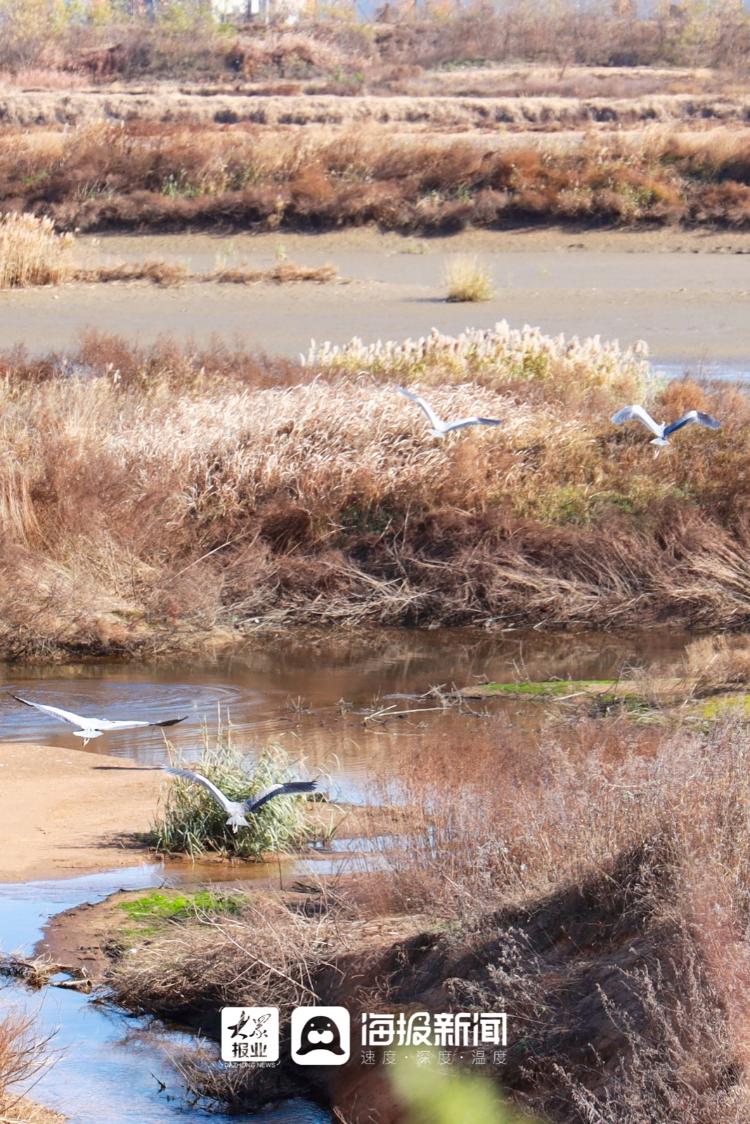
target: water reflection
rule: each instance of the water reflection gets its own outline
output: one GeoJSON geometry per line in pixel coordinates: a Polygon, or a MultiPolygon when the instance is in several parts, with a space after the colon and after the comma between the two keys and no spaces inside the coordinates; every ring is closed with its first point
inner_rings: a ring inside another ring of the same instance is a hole
{"type": "MultiPolygon", "coordinates": [[[[205,730],[216,731],[218,721],[232,723],[237,743],[252,752],[270,739],[282,745],[293,758],[303,758],[311,771],[323,771],[332,776],[332,796],[348,800],[365,800],[369,776],[387,773],[389,756],[411,739],[416,745],[454,737],[466,720],[450,713],[429,712],[382,723],[362,722],[362,710],[378,700],[408,699],[435,686],[462,686],[482,678],[504,681],[523,675],[532,679],[617,677],[626,665],[655,666],[676,660],[687,638],[671,631],[611,635],[591,633],[577,635],[510,632],[494,635],[480,630],[444,630],[427,632],[385,631],[347,637],[307,636],[281,644],[276,638],[226,660],[201,663],[195,660],[139,665],[103,661],[30,668],[5,666],[5,687],[0,689],[0,738],[81,749],[81,742],[67,726],[14,701],[13,693],[86,713],[152,719],[188,714],[188,721],[167,731],[172,742],[188,761],[198,757],[205,730]],[[339,720],[342,701],[346,703],[347,722],[339,720]]],[[[107,734],[88,745],[88,752],[132,758],[148,766],[166,761],[165,735],[158,728],[107,734]]],[[[518,711],[519,720],[529,721],[529,712],[509,702],[494,704],[518,711]]]]}

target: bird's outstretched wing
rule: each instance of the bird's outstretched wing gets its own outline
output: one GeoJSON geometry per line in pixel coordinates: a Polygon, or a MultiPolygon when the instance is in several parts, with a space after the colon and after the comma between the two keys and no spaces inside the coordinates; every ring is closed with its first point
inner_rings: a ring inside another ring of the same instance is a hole
{"type": "Polygon", "coordinates": [[[612,423],[618,425],[631,420],[640,420],[655,436],[660,437],[664,435],[662,428],[642,406],[636,404],[625,407],[611,417],[612,423]]]}
{"type": "Polygon", "coordinates": [[[427,417],[434,429],[442,429],[444,424],[442,420],[437,416],[432,408],[425,399],[411,391],[403,387],[399,386],[397,389],[402,395],[414,402],[420,407],[427,417]]]}
{"type": "Polygon", "coordinates": [[[710,415],[696,410],[692,410],[687,412],[678,420],[665,427],[664,434],[666,436],[693,422],[710,429],[717,430],[721,428],[721,423],[710,415]]]}
{"type": "Polygon", "coordinates": [[[231,812],[235,806],[221,791],[216,785],[207,778],[192,771],[168,766],[162,766],[164,771],[171,774],[196,783],[203,786],[227,812],[231,812]]]}
{"type": "Polygon", "coordinates": [[[317,781],[291,781],[270,786],[259,793],[256,797],[246,800],[244,804],[244,812],[255,813],[270,800],[278,796],[285,795],[308,793],[315,791],[317,786],[317,781]]]}
{"type": "Polygon", "coordinates": [[[94,725],[103,730],[119,730],[149,727],[166,727],[174,725],[185,720],[187,716],[159,721],[131,720],[116,720],[100,719],[90,720],[90,724],[94,725]]]}
{"type": "Polygon", "coordinates": [[[13,695],[15,700],[49,715],[60,718],[65,721],[82,728],[90,728],[98,724],[98,720],[85,717],[52,705],[42,704],[13,695]]]}
{"type": "Polygon", "coordinates": [[[473,417],[452,422],[445,425],[446,431],[451,431],[475,425],[496,426],[502,424],[501,420],[479,417],[473,417]]]}

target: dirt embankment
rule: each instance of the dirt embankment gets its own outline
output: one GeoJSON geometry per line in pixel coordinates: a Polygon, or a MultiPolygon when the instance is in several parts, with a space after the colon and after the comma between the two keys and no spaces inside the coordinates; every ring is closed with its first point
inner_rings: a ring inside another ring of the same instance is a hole
{"type": "Polygon", "coordinates": [[[750,95],[722,96],[711,94],[663,94],[629,98],[538,96],[511,97],[409,96],[264,95],[239,93],[203,94],[171,88],[153,91],[18,91],[0,95],[0,125],[27,128],[77,126],[100,122],[133,124],[140,121],[153,123],[219,125],[244,123],[272,127],[325,125],[339,127],[360,126],[364,124],[397,126],[407,131],[479,130],[498,129],[553,131],[568,128],[611,128],[659,124],[699,126],[746,123],[750,117],[750,95]]]}

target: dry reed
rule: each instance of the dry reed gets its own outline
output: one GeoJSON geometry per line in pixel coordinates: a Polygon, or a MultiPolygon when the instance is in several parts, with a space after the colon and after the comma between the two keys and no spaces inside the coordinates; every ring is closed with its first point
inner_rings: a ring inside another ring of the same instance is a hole
{"type": "Polygon", "coordinates": [[[0,358],[2,422],[0,648],[10,656],[190,647],[212,633],[224,644],[238,641],[258,627],[305,623],[488,623],[550,627],[629,623],[636,603],[641,624],[665,619],[707,627],[742,627],[747,615],[745,458],[748,409],[744,394],[727,386],[710,394],[689,383],[672,383],[651,405],[668,417],[691,405],[709,409],[726,423],[720,435],[685,431],[669,456],[655,461],[640,431],[621,432],[608,423],[613,407],[642,395],[644,356],[596,341],[557,340],[500,325],[492,331],[393,343],[314,348],[303,366],[223,348],[183,349],[168,341],[143,350],[106,337],[91,336],[76,354],[31,361],[18,352],[0,358]],[[428,437],[420,414],[395,393],[395,380],[429,387],[436,409],[450,417],[476,413],[505,419],[497,431],[465,434],[439,446],[428,437]]]}

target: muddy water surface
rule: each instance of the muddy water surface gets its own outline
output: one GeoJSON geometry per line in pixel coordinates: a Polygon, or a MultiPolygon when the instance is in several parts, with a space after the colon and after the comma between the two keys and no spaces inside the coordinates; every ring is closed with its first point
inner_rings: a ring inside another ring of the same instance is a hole
{"type": "MultiPolygon", "coordinates": [[[[70,726],[16,702],[14,694],[84,714],[153,720],[186,715],[188,720],[163,732],[157,728],[111,733],[89,743],[87,751],[127,757],[146,765],[164,764],[168,755],[165,734],[187,761],[198,758],[206,731],[214,735],[219,725],[232,725],[235,743],[252,753],[269,740],[279,744],[313,770],[323,770],[332,777],[333,796],[349,800],[366,800],[369,778],[386,774],[393,746],[433,745],[467,731],[473,719],[443,708],[428,693],[432,687],[461,687],[483,679],[503,682],[522,676],[532,679],[617,677],[625,667],[659,664],[674,660],[685,646],[685,635],[669,631],[629,635],[587,634],[576,637],[514,632],[498,634],[469,630],[385,631],[344,640],[331,636],[288,643],[260,640],[243,655],[202,666],[196,661],[143,665],[96,662],[29,668],[6,666],[0,693],[0,734],[3,740],[82,748],[70,726]],[[386,712],[413,710],[388,720],[386,712]]],[[[492,705],[514,709],[520,721],[529,714],[528,706],[509,701],[492,705]]]]}

